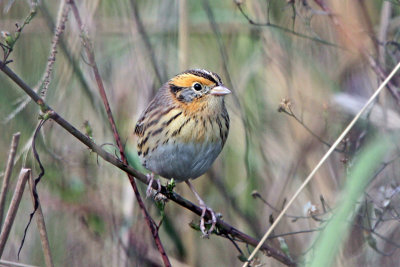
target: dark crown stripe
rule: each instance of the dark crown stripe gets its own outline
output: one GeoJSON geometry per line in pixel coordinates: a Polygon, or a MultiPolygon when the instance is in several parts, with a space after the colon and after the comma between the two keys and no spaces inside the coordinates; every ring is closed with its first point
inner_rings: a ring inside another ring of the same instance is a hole
{"type": "Polygon", "coordinates": [[[215,83],[216,84],[221,84],[219,76],[215,74],[212,75],[215,75],[217,77],[218,81],[211,75],[206,72],[205,72],[201,70],[189,70],[183,73],[185,73],[193,74],[194,75],[205,78],[215,83]]]}

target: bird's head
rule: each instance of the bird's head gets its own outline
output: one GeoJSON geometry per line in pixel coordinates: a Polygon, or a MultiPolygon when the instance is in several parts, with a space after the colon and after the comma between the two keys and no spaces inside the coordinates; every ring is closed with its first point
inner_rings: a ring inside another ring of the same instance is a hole
{"type": "Polygon", "coordinates": [[[195,111],[200,109],[203,110],[207,109],[212,112],[214,109],[221,108],[224,104],[224,96],[232,92],[224,86],[219,76],[215,73],[202,69],[192,69],[181,73],[172,78],[168,83],[170,92],[175,100],[181,105],[182,105],[188,109],[195,111]]]}

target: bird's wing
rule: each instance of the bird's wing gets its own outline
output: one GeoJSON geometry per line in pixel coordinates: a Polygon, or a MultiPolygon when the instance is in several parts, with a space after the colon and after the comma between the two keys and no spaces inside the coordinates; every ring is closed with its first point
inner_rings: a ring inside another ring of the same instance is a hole
{"type": "Polygon", "coordinates": [[[137,122],[135,127],[134,132],[137,136],[142,137],[144,133],[146,128],[151,124],[156,122],[158,116],[164,114],[173,108],[173,102],[171,98],[172,96],[168,89],[169,87],[166,82],[160,89],[144,111],[142,113],[137,122]]]}

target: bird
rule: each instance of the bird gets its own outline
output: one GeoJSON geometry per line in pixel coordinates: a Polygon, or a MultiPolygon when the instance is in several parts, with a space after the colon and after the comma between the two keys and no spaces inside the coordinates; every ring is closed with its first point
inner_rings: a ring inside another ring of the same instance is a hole
{"type": "MultiPolygon", "coordinates": [[[[230,121],[224,97],[232,92],[223,84],[219,74],[203,69],[190,69],[178,74],[162,85],[139,118],[135,126],[134,132],[137,137],[137,151],[142,165],[152,173],[146,175],[148,179],[148,187],[146,191],[147,197],[151,194],[153,179],[155,174],[167,179],[173,179],[177,182],[185,182],[198,200],[202,211],[200,222],[200,230],[206,238],[213,230],[216,224],[216,216],[212,209],[207,206],[195,189],[190,180],[196,179],[208,170],[222,150],[227,139],[229,131],[230,121]],[[206,231],[204,217],[208,209],[212,218],[211,227],[206,231]]],[[[160,184],[158,179],[159,188],[160,184]]]]}

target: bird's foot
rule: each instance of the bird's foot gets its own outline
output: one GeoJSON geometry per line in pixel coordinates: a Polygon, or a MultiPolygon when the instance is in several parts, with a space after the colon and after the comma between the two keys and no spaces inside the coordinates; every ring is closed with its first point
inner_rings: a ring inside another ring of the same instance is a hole
{"type": "MultiPolygon", "coordinates": [[[[152,185],[154,180],[154,173],[148,173],[150,174],[146,174],[146,176],[148,180],[148,185],[146,191],[146,197],[147,199],[150,195],[151,196],[153,188],[152,189],[152,185]]],[[[157,192],[158,194],[161,190],[161,184],[159,179],[156,179],[156,180],[158,187],[157,192]]]]}
{"type": "Polygon", "coordinates": [[[204,238],[208,238],[209,236],[215,228],[217,221],[216,216],[213,210],[207,206],[206,206],[204,202],[201,202],[200,205],[202,212],[200,220],[200,229],[203,235],[202,237],[204,238]],[[205,222],[205,218],[204,218],[207,212],[208,211],[209,211],[211,216],[211,220],[205,222]],[[211,225],[209,229],[207,230],[205,225],[206,223],[209,224],[211,223],[211,225]]]}
{"type": "Polygon", "coordinates": [[[217,218],[213,210],[206,205],[197,192],[189,180],[186,181],[186,183],[199,201],[199,205],[202,210],[200,222],[200,229],[203,234],[202,238],[208,238],[215,228],[217,222],[217,218]],[[205,217],[207,213],[207,211],[209,211],[211,216],[211,221],[209,221],[205,222],[205,217]],[[209,229],[207,230],[205,225],[208,224],[212,223],[209,229]]]}

